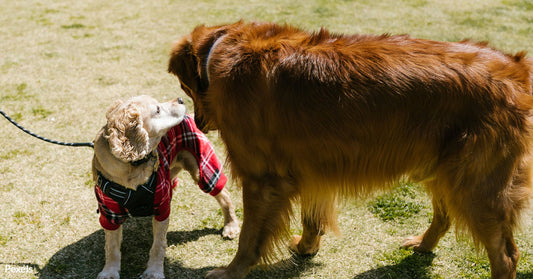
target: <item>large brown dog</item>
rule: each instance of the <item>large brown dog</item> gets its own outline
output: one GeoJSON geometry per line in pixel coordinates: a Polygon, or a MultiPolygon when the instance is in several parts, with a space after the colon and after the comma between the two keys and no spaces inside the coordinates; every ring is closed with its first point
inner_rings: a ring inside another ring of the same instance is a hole
{"type": "Polygon", "coordinates": [[[336,230],[335,203],[338,196],[357,196],[381,188],[403,178],[424,183],[432,197],[434,214],[432,224],[424,234],[407,238],[402,246],[430,252],[454,221],[459,228],[470,232],[476,243],[486,248],[491,265],[492,278],[514,278],[519,254],[513,238],[513,231],[519,223],[520,212],[528,205],[531,191],[532,89],[532,63],[524,54],[508,55],[481,44],[467,41],[454,43],[414,39],[408,36],[339,35],[323,30],[311,33],[285,25],[238,22],[234,24],[212,27],[200,26],[173,47],[168,70],[178,76],[183,90],[194,100],[197,125],[204,131],[218,129],[227,148],[234,175],[242,181],[244,206],[244,221],[237,254],[229,266],[209,272],[207,278],[241,278],[260,260],[270,260],[274,249],[287,234],[292,202],[301,201],[303,235],[292,239],[291,248],[300,254],[314,254],[318,251],[321,237],[327,227],[336,230]]]}

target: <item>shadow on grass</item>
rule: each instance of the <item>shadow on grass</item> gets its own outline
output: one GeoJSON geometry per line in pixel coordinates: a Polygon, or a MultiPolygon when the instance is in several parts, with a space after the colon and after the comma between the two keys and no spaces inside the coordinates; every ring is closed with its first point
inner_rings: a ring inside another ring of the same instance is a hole
{"type": "MultiPolygon", "coordinates": [[[[429,270],[436,255],[432,253],[414,253],[404,258],[397,264],[377,268],[360,274],[352,278],[355,279],[387,279],[391,278],[400,279],[429,279],[434,278],[429,270]]],[[[517,273],[516,279],[533,279],[533,271],[526,273],[517,273]]]]}
{"type": "Polygon", "coordinates": [[[432,278],[429,267],[430,267],[436,255],[432,253],[422,254],[414,253],[402,259],[399,263],[392,265],[380,267],[360,274],[354,277],[354,279],[376,279],[380,278],[417,279],[427,279],[432,278]]]}
{"type": "Polygon", "coordinates": [[[517,274],[516,278],[519,279],[529,279],[533,278],[533,271],[526,273],[519,273],[521,272],[517,273],[517,274]]]}
{"type": "MultiPolygon", "coordinates": [[[[95,278],[103,267],[105,261],[104,248],[105,238],[103,230],[98,230],[75,243],[63,248],[50,258],[47,264],[41,269],[35,264],[3,264],[13,266],[29,266],[36,272],[39,279],[81,278],[79,279],[95,278]]],[[[152,239],[151,218],[132,218],[125,223],[123,236],[121,278],[130,279],[139,278],[145,268],[152,239]]],[[[396,264],[380,267],[357,275],[352,279],[406,278],[427,279],[432,278],[430,270],[435,255],[413,253],[396,264]]],[[[299,278],[305,271],[314,267],[319,267],[323,264],[314,262],[309,258],[301,258],[296,256],[289,259],[283,260],[266,268],[259,267],[253,268],[246,278],[251,279],[299,278]]],[[[186,267],[179,261],[166,258],[165,263],[165,274],[167,278],[204,278],[207,272],[215,268],[214,266],[208,266],[196,269],[186,267]]],[[[184,231],[168,231],[167,240],[169,245],[178,245],[197,240],[206,235],[217,235],[221,234],[221,229],[205,228],[200,230],[184,231]]],[[[517,279],[533,279],[533,272],[517,273],[517,279]]]]}
{"type": "MultiPolygon", "coordinates": [[[[39,271],[38,275],[40,279],[75,278],[83,279],[96,277],[103,267],[105,260],[104,248],[105,238],[104,230],[100,230],[60,250],[50,259],[43,269],[39,271]]],[[[145,218],[132,218],[124,224],[122,252],[122,257],[121,278],[138,278],[144,272],[148,258],[148,253],[152,243],[152,232],[151,217],[145,218]]],[[[203,278],[208,271],[216,267],[207,267],[196,269],[184,267],[179,261],[170,261],[166,258],[165,263],[165,274],[167,278],[203,278]]],[[[221,230],[209,228],[190,231],[169,231],[167,237],[168,245],[177,245],[197,240],[203,236],[215,234],[220,234],[221,230]]]]}
{"type": "Polygon", "coordinates": [[[253,268],[250,272],[246,277],[246,279],[268,279],[291,278],[298,278],[305,271],[310,268],[323,265],[312,261],[312,257],[304,257],[294,256],[289,259],[283,260],[279,262],[269,266],[260,266],[253,268]]]}
{"type": "MultiPolygon", "coordinates": [[[[38,279],[46,279],[71,278],[80,279],[95,278],[103,267],[105,260],[104,246],[105,242],[105,235],[103,230],[99,230],[62,249],[50,258],[47,264],[40,270],[36,267],[38,279]]],[[[121,278],[129,279],[138,278],[144,272],[148,258],[148,253],[152,243],[152,232],[151,217],[145,218],[131,218],[124,224],[121,269],[121,278]]],[[[260,267],[254,268],[246,278],[296,278],[309,267],[319,265],[304,258],[294,257],[275,264],[264,269],[260,267]]],[[[165,258],[165,272],[166,278],[204,278],[208,271],[217,268],[212,265],[196,269],[183,266],[182,262],[167,258],[165,258]]],[[[210,228],[190,231],[169,231],[167,235],[168,245],[178,245],[197,240],[206,235],[219,235],[222,230],[210,228]]]]}

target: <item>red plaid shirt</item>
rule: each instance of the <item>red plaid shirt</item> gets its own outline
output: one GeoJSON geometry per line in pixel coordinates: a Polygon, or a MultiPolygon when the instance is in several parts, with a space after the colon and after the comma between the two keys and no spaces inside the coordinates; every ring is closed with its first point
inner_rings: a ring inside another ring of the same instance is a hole
{"type": "MultiPolygon", "coordinates": [[[[186,116],[182,122],[169,130],[165,136],[161,139],[157,149],[159,157],[159,168],[157,172],[157,185],[154,200],[154,215],[156,220],[163,221],[167,219],[170,213],[170,204],[172,197],[172,190],[177,184],[177,180],[171,182],[170,173],[170,164],[181,151],[187,151],[194,155],[198,164],[199,170],[199,186],[201,190],[214,196],[218,194],[223,188],[228,180],[222,171],[222,167],[208,139],[196,126],[192,117],[186,116]]],[[[126,208],[122,207],[115,201],[103,193],[99,186],[95,185],[95,192],[98,202],[100,216],[99,220],[102,227],[108,230],[115,230],[130,216],[126,208]]]]}

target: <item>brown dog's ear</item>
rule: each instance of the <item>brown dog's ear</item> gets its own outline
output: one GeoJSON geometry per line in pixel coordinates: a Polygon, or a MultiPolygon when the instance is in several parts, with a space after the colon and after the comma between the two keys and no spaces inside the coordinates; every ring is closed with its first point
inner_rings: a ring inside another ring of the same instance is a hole
{"type": "Polygon", "coordinates": [[[182,83],[196,94],[205,92],[209,84],[207,76],[207,59],[211,48],[218,38],[222,37],[230,29],[243,24],[244,22],[240,21],[234,24],[217,26],[211,27],[207,27],[203,25],[197,26],[190,35],[183,38],[174,45],[171,52],[168,71],[176,75],[182,83]]]}
{"type": "Polygon", "coordinates": [[[123,103],[119,101],[114,104],[109,110],[106,116],[107,118],[107,124],[105,128],[105,137],[109,144],[112,154],[117,158],[123,161],[130,162],[139,160],[145,157],[150,153],[149,146],[149,136],[143,125],[143,120],[137,108],[132,105],[123,105],[123,103]]]}
{"type": "MultiPolygon", "coordinates": [[[[174,46],[171,51],[168,69],[168,71],[178,77],[183,86],[187,87],[195,93],[198,92],[200,80],[200,77],[197,69],[198,65],[197,60],[193,53],[192,38],[189,36],[183,38],[178,42],[174,46]]],[[[185,92],[190,94],[191,92],[185,92]]]]}

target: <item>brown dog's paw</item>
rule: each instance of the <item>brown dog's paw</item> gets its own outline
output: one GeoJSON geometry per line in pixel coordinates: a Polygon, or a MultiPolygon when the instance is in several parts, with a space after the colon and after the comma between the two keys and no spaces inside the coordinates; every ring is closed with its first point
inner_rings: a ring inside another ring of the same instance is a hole
{"type": "Polygon", "coordinates": [[[289,243],[289,249],[295,253],[299,254],[298,248],[298,244],[300,241],[302,237],[299,235],[293,235],[289,243]]]}
{"type": "Polygon", "coordinates": [[[424,253],[431,252],[431,250],[424,246],[423,241],[423,235],[418,235],[416,236],[410,236],[404,239],[401,245],[401,247],[405,249],[412,248],[413,248],[413,251],[424,253]]]}
{"type": "Polygon", "coordinates": [[[292,238],[289,243],[289,249],[296,255],[303,258],[308,258],[313,257],[318,253],[319,247],[308,247],[308,249],[303,249],[306,251],[301,251],[302,246],[299,249],[299,244],[302,238],[302,236],[298,235],[293,235],[292,238]]]}
{"type": "Polygon", "coordinates": [[[401,244],[402,248],[406,249],[411,248],[416,249],[416,247],[418,247],[422,241],[422,235],[418,235],[420,236],[410,236],[404,239],[401,244]]]}

